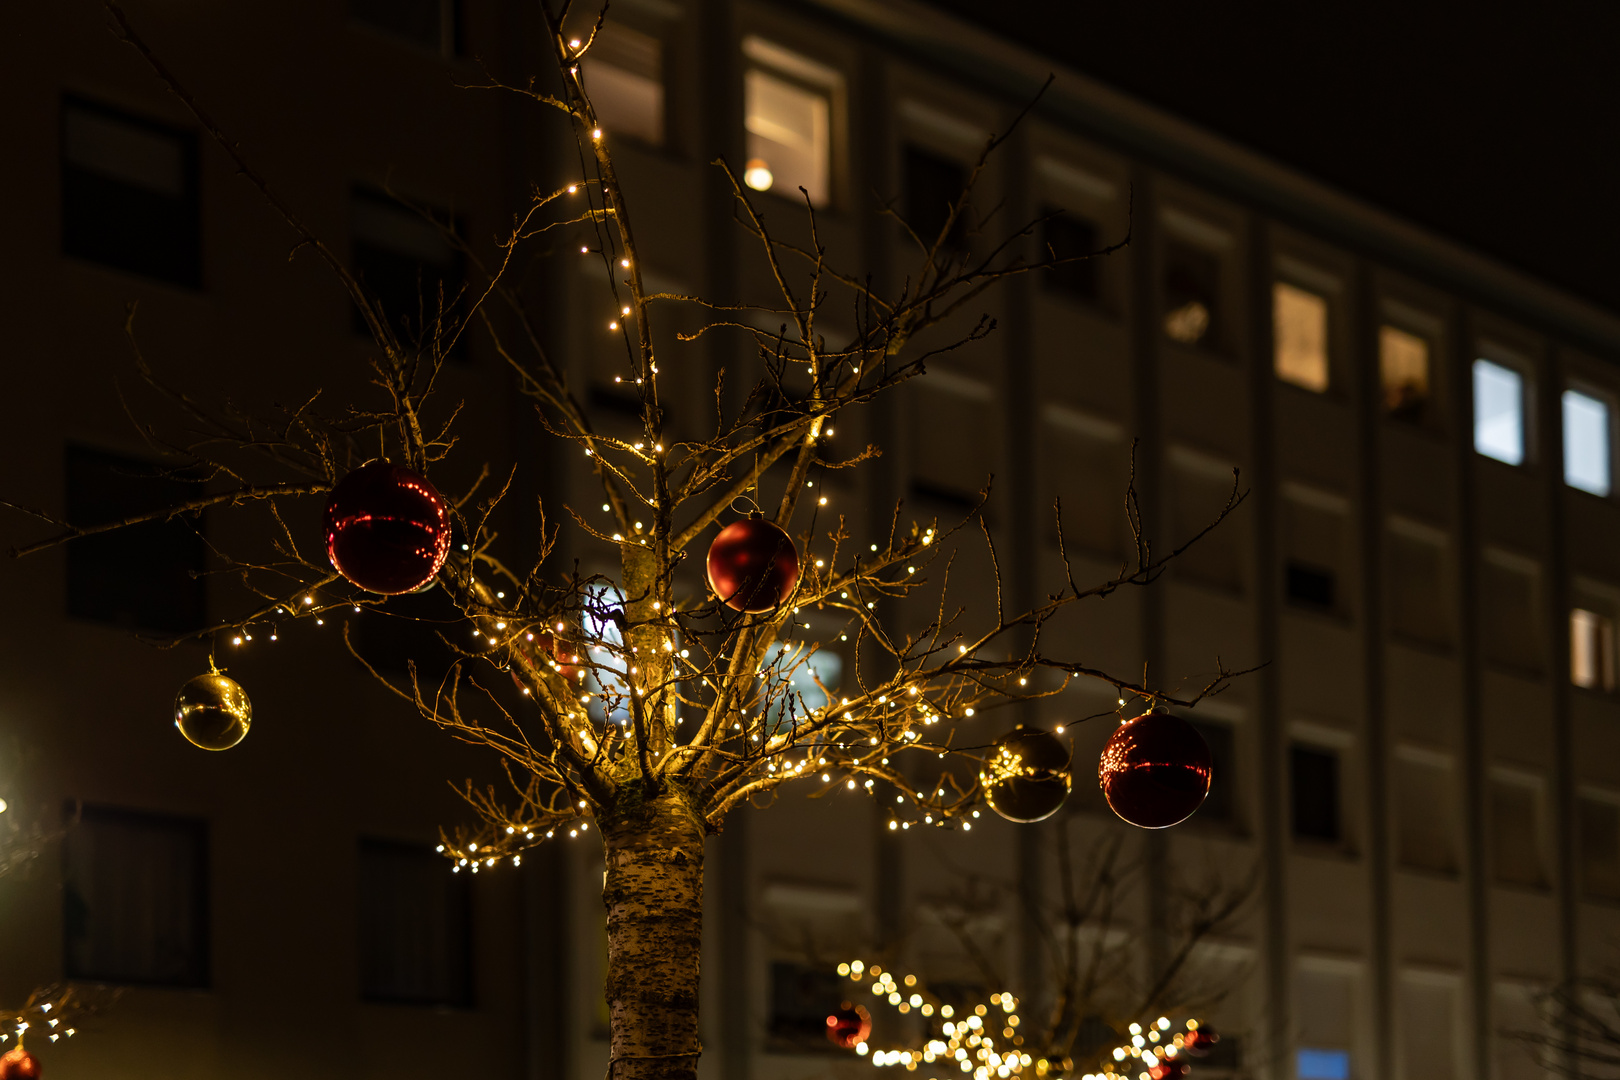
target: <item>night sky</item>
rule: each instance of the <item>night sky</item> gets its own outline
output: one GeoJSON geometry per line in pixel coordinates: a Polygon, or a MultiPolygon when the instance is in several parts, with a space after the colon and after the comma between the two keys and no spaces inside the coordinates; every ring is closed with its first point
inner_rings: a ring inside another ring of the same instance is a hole
{"type": "Polygon", "coordinates": [[[1620,56],[1620,5],[1544,1],[1498,16],[1489,5],[1381,0],[1306,0],[1290,4],[1096,3],[1091,0],[929,0],[1091,75],[1382,207],[1620,312],[1620,56]]]}

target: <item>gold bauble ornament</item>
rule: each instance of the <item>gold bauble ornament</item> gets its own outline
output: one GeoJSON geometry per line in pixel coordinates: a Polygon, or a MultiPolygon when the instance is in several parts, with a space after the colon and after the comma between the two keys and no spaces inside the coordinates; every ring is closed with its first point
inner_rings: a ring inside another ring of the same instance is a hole
{"type": "Polygon", "coordinates": [[[251,704],[244,690],[238,683],[215,670],[189,680],[178,692],[175,703],[175,725],[186,739],[194,745],[205,750],[221,751],[235,746],[247,735],[251,722],[251,704]]]}

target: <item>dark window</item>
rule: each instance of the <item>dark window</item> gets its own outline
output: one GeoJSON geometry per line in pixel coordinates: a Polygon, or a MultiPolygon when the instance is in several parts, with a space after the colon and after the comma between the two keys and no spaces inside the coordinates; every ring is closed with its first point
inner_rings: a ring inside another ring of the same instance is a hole
{"type": "Polygon", "coordinates": [[[1223,1033],[1215,1044],[1207,1049],[1205,1056],[1198,1060],[1201,1067],[1207,1070],[1227,1070],[1235,1072],[1243,1067],[1243,1042],[1241,1037],[1223,1033]]]}
{"type": "Polygon", "coordinates": [[[1069,259],[1075,260],[1043,271],[1042,279],[1046,290],[1089,302],[1099,300],[1099,266],[1097,260],[1083,257],[1098,251],[1099,230],[1093,222],[1066,214],[1053,206],[1042,210],[1042,257],[1056,260],[1069,259]]]}
{"type": "Polygon", "coordinates": [[[1289,601],[1301,605],[1326,610],[1334,609],[1335,602],[1335,576],[1332,571],[1290,560],[1285,567],[1285,595],[1289,601]]]}
{"type": "Polygon", "coordinates": [[[203,820],[156,815],[98,807],[83,807],[77,825],[69,830],[63,848],[64,975],[70,980],[205,988],[209,984],[207,826],[203,820]]]}
{"type": "MultiPolygon", "coordinates": [[[[908,144],[902,149],[902,172],[905,196],[906,221],[925,246],[933,246],[967,184],[967,169],[960,163],[908,144]]],[[[965,247],[968,212],[965,208],[953,224],[944,244],[944,250],[959,250],[965,247]]]]}
{"type": "Polygon", "coordinates": [[[1234,810],[1234,734],[1231,725],[1217,722],[1194,721],[1193,726],[1203,737],[1210,750],[1212,762],[1212,779],[1209,794],[1197,813],[1200,818],[1224,822],[1232,822],[1234,810]]]}
{"type": "Polygon", "coordinates": [[[350,0],[350,13],[356,19],[375,28],[447,57],[461,54],[463,37],[461,0],[350,0]]]}
{"type": "Polygon", "coordinates": [[[1209,348],[1218,346],[1221,329],[1219,296],[1220,264],[1215,254],[1187,244],[1171,241],[1166,244],[1163,281],[1164,329],[1167,336],[1182,344],[1209,348]]]}
{"type": "Polygon", "coordinates": [[[359,909],[361,996],[366,1001],[407,1004],[467,1006],[473,1002],[470,874],[452,872],[452,863],[429,846],[367,839],[360,842],[359,909]]]}
{"type": "Polygon", "coordinates": [[[195,289],[201,285],[200,223],[197,144],[195,135],[69,96],[63,100],[61,119],[61,221],[63,254],[195,289]]]}
{"type": "MultiPolygon", "coordinates": [[[[147,522],[74,540],[65,547],[68,615],[142,629],[177,633],[196,629],[206,624],[207,600],[205,580],[199,575],[205,566],[206,548],[200,516],[147,522]]],[[[200,494],[200,489],[150,463],[71,444],[65,451],[66,509],[69,522],[77,526],[105,524],[175,505],[200,494]]]]}
{"type": "MultiPolygon", "coordinates": [[[[353,193],[353,270],[363,285],[380,304],[384,315],[401,342],[428,343],[441,325],[448,330],[455,326],[464,275],[463,256],[445,235],[441,225],[452,225],[449,214],[427,209],[433,220],[382,193],[359,189],[353,193]]],[[[359,333],[369,332],[359,308],[354,309],[354,328],[359,333]]]]}
{"type": "MultiPolygon", "coordinates": [[[[982,501],[978,493],[966,491],[919,479],[913,479],[909,486],[909,496],[920,521],[938,517],[940,528],[950,528],[964,521],[982,501]]],[[[986,522],[992,526],[996,525],[996,516],[992,513],[993,503],[986,503],[979,512],[986,522]]]]}
{"type": "Polygon", "coordinates": [[[771,994],[769,1034],[774,1041],[791,1044],[800,1049],[834,1049],[826,1036],[826,1019],[847,998],[845,981],[830,970],[794,962],[776,961],[771,964],[771,994]]]}
{"type": "Polygon", "coordinates": [[[1292,795],[1292,823],[1294,835],[1299,838],[1332,842],[1340,840],[1339,799],[1339,763],[1337,754],[1332,750],[1296,744],[1290,748],[1290,768],[1292,795]]]}

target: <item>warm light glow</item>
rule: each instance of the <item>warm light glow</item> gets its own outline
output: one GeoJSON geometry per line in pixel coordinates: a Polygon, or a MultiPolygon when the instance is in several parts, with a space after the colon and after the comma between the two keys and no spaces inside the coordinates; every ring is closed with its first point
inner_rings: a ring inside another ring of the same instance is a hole
{"type": "Polygon", "coordinates": [[[746,185],[757,191],[769,191],[773,184],[774,177],[765,160],[761,158],[755,158],[748,161],[743,178],[746,185]]]}

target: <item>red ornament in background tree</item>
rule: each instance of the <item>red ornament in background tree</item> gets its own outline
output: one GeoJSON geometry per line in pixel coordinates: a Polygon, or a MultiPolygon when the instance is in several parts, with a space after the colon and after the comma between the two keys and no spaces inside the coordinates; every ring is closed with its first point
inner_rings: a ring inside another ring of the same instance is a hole
{"type": "Polygon", "coordinates": [[[448,505],[429,481],[411,469],[377,460],[347,474],[330,493],[325,510],[326,551],[334,568],[354,585],[373,593],[393,595],[411,592],[431,582],[449,553],[452,531],[448,505]]]}
{"type": "Polygon", "coordinates": [[[1099,782],[1109,805],[1120,818],[1141,828],[1163,828],[1182,822],[1198,808],[1208,794],[1212,778],[1212,762],[1206,741],[1186,720],[1157,709],[1120,726],[1107,743],[1099,759],[1099,782]]]}
{"type": "Polygon", "coordinates": [[[1219,1041],[1219,1035],[1215,1030],[1206,1026],[1201,1026],[1188,1032],[1183,1036],[1182,1047],[1184,1052],[1194,1057],[1200,1058],[1206,1056],[1213,1048],[1214,1044],[1219,1041]]]}
{"type": "Polygon", "coordinates": [[[1182,1080],[1189,1071],[1189,1066],[1183,1062],[1165,1058],[1160,1058],[1158,1062],[1147,1070],[1150,1080],[1182,1080]]]}
{"type": "Polygon", "coordinates": [[[19,1044],[0,1057],[0,1080],[37,1080],[42,1074],[42,1068],[37,1058],[27,1051],[19,1044]]]}
{"type": "Polygon", "coordinates": [[[1066,801],[1071,785],[1071,751],[1060,739],[1045,730],[1019,725],[994,743],[980,778],[986,800],[994,811],[1007,820],[1019,823],[1032,823],[1050,816],[1066,801]]]}
{"type": "Polygon", "coordinates": [[[707,570],[710,586],[721,601],[733,609],[752,614],[768,613],[780,607],[793,592],[799,573],[798,555],[793,541],[784,530],[755,511],[746,519],[733,523],[721,531],[710,546],[707,558],[707,570]]]}
{"type": "Polygon", "coordinates": [[[853,1049],[870,1036],[872,1026],[869,1011],[846,1001],[826,1019],[826,1030],[829,1041],[843,1049],[853,1049]]]}

